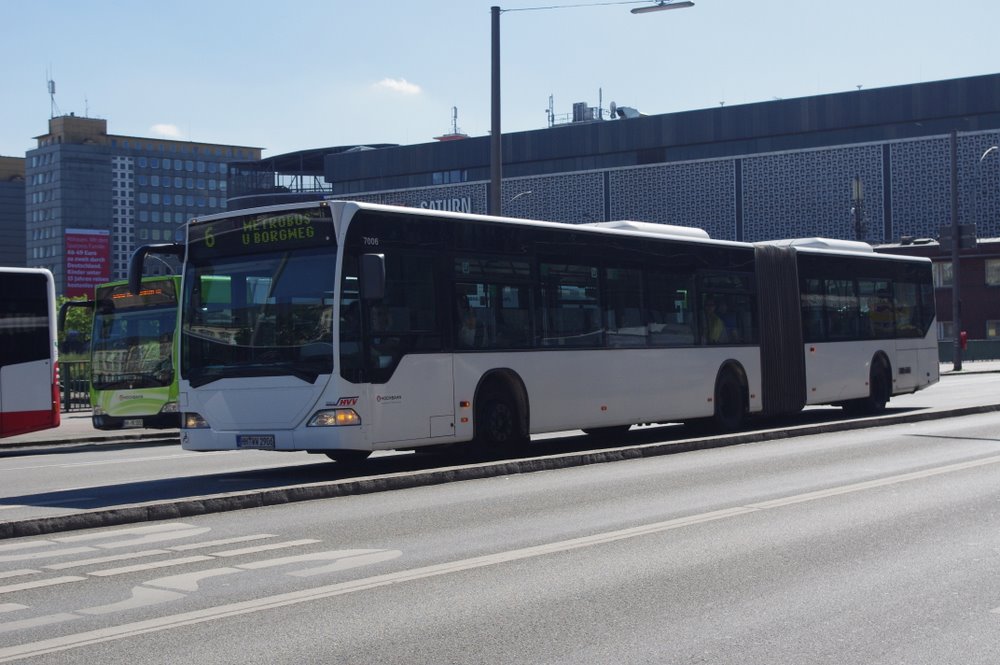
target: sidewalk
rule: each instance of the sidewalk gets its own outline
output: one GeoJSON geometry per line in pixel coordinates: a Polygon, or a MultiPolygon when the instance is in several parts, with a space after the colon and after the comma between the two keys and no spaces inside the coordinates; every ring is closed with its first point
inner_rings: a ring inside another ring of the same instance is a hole
{"type": "Polygon", "coordinates": [[[956,375],[978,373],[993,373],[1000,372],[1000,360],[978,360],[974,361],[963,361],[961,371],[954,371],[952,362],[941,363],[939,371],[942,376],[949,375],[956,375]]]}
{"type": "Polygon", "coordinates": [[[76,444],[145,442],[143,441],[165,441],[179,444],[179,431],[175,429],[126,429],[111,431],[98,430],[93,427],[90,409],[61,414],[60,427],[0,439],[0,452],[4,450],[40,446],[56,446],[76,444]]]}

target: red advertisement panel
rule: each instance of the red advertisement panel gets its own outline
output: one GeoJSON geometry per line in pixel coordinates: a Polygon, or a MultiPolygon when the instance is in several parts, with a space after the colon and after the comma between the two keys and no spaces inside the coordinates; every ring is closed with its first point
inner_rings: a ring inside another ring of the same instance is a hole
{"type": "Polygon", "coordinates": [[[96,285],[110,281],[110,232],[106,230],[84,229],[67,229],[65,233],[66,275],[64,295],[68,297],[93,294],[93,290],[96,285]]]}

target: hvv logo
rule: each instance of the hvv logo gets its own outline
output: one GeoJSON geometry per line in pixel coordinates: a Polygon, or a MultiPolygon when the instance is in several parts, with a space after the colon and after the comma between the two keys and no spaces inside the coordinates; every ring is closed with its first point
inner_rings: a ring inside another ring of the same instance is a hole
{"type": "Polygon", "coordinates": [[[354,406],[357,404],[359,397],[354,395],[353,397],[340,397],[336,403],[336,406],[340,406],[345,407],[354,406]]]}

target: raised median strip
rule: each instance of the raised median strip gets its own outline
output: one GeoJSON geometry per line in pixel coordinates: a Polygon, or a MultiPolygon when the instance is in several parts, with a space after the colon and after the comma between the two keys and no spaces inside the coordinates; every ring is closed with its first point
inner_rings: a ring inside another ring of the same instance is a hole
{"type": "Polygon", "coordinates": [[[753,431],[721,436],[703,437],[543,456],[472,463],[431,469],[352,478],[267,489],[245,491],[124,505],[61,515],[0,522],[0,539],[23,537],[80,529],[103,527],[179,518],[296,502],[364,494],[509,475],[559,469],[764,441],[957,417],[1000,411],[1000,403],[942,410],[930,409],[867,418],[753,431]]]}

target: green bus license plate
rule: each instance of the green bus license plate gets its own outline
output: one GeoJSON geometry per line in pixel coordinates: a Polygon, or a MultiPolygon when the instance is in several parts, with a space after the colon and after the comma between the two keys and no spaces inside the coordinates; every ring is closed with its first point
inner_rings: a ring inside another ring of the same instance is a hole
{"type": "Polygon", "coordinates": [[[123,425],[124,428],[141,428],[145,425],[143,421],[140,417],[139,419],[125,419],[123,425]]]}
{"type": "Polygon", "coordinates": [[[275,446],[275,435],[255,435],[237,435],[237,448],[242,449],[251,449],[274,450],[275,446]]]}

